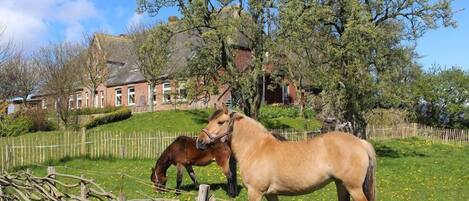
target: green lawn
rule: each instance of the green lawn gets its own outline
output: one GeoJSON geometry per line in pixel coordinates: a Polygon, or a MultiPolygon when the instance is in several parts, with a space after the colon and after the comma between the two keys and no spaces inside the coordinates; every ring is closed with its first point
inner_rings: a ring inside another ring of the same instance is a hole
{"type": "MultiPolygon", "coordinates": [[[[438,144],[433,144],[429,141],[416,138],[398,140],[388,140],[374,144],[379,156],[377,173],[378,189],[378,199],[383,201],[406,200],[458,200],[465,201],[469,200],[469,150],[469,146],[438,144]]],[[[94,160],[82,158],[65,160],[61,162],[55,162],[54,165],[65,166],[69,168],[57,167],[58,172],[74,174],[83,174],[94,179],[107,189],[117,193],[122,186],[128,198],[143,198],[147,196],[158,197],[174,197],[173,193],[159,194],[154,193],[149,182],[150,169],[154,164],[154,160],[129,160],[107,159],[94,160]],[[131,175],[122,180],[120,173],[131,175]]],[[[229,199],[223,189],[225,185],[225,178],[217,166],[213,164],[207,167],[196,167],[195,171],[200,183],[210,184],[216,196],[225,199],[229,199]]],[[[332,184],[320,190],[308,195],[292,197],[282,197],[281,200],[336,200],[335,186],[332,184]]],[[[170,167],[168,174],[168,186],[175,188],[175,167],[170,167]]],[[[195,194],[196,191],[191,184],[188,175],[184,174],[184,188],[195,194]]],[[[30,167],[35,174],[44,175],[46,167],[30,167]]],[[[246,189],[242,187],[240,195],[234,200],[247,200],[246,189]]],[[[177,198],[183,200],[193,200],[196,195],[182,195],[177,198]]]]}
{"type": "MultiPolygon", "coordinates": [[[[160,111],[156,112],[135,114],[129,119],[100,126],[99,126],[91,130],[96,131],[117,131],[128,132],[137,131],[141,132],[152,131],[179,132],[195,132],[200,130],[206,125],[208,117],[214,110],[206,109],[208,110],[182,110],[160,111]]],[[[319,121],[313,119],[311,120],[299,118],[277,118],[275,119],[263,119],[259,120],[268,128],[273,129],[317,130],[321,126],[319,121]]]]}

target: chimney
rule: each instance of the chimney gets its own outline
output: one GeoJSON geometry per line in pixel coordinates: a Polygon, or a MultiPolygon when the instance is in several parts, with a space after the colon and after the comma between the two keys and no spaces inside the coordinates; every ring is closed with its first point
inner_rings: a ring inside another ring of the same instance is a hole
{"type": "Polygon", "coordinates": [[[178,21],[178,17],[174,16],[169,16],[168,18],[168,22],[171,23],[177,22],[178,21]]]}

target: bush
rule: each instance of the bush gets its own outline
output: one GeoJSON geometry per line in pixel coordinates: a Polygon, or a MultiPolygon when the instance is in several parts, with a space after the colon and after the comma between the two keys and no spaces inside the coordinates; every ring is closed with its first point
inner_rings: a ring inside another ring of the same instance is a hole
{"type": "Polygon", "coordinates": [[[316,113],[315,112],[313,109],[314,108],[308,108],[304,110],[304,118],[309,119],[314,119],[316,117],[316,113]]]}
{"type": "Polygon", "coordinates": [[[384,126],[392,126],[408,122],[408,118],[409,114],[407,111],[398,109],[389,109],[377,108],[370,111],[365,114],[365,117],[367,124],[371,125],[384,126]]]}
{"type": "Polygon", "coordinates": [[[261,106],[259,118],[266,119],[270,119],[283,117],[294,118],[299,116],[299,110],[297,107],[285,106],[273,106],[267,105],[262,107],[261,106]]]}
{"type": "Polygon", "coordinates": [[[0,136],[3,137],[8,137],[17,136],[31,131],[33,124],[31,120],[25,117],[21,116],[17,117],[11,116],[6,116],[4,119],[0,120],[0,136]]]}
{"type": "Polygon", "coordinates": [[[95,108],[85,108],[73,110],[72,113],[75,115],[85,115],[98,114],[114,112],[123,108],[123,107],[118,106],[120,107],[113,107],[95,108]]]}
{"type": "Polygon", "coordinates": [[[31,129],[30,130],[31,132],[42,131],[50,131],[55,130],[59,127],[53,122],[48,120],[48,111],[40,108],[31,108],[21,112],[21,116],[27,118],[31,121],[32,125],[31,129]]]}
{"type": "Polygon", "coordinates": [[[129,118],[130,116],[131,118],[131,110],[127,108],[122,108],[118,110],[92,119],[85,125],[85,128],[88,129],[101,125],[113,122],[124,120],[129,118]]]}
{"type": "MultiPolygon", "coordinates": [[[[296,118],[300,116],[300,112],[299,107],[295,106],[281,106],[267,105],[260,108],[260,114],[259,118],[262,119],[285,118],[296,118]]],[[[312,119],[315,118],[315,113],[313,109],[311,108],[305,108],[304,113],[304,118],[308,119],[312,119]]]]}

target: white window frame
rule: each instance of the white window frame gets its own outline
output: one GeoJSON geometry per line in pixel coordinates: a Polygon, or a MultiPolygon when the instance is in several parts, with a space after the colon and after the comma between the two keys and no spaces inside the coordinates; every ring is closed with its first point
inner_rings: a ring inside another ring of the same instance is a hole
{"type": "Polygon", "coordinates": [[[187,90],[185,82],[181,82],[181,84],[180,82],[177,89],[178,95],[178,100],[179,102],[183,102],[187,101],[187,90]],[[186,95],[185,97],[181,97],[181,90],[186,90],[186,95]]]}
{"type": "Polygon", "coordinates": [[[122,104],[122,90],[121,88],[117,88],[114,90],[115,94],[115,106],[121,106],[122,104]],[[118,96],[120,99],[119,104],[118,101],[118,96]],[[120,92],[119,94],[117,93],[119,90],[120,92]]]}
{"type": "Polygon", "coordinates": [[[131,105],[135,105],[135,87],[131,86],[133,87],[128,87],[127,92],[128,92],[127,95],[127,99],[129,107],[131,105]],[[131,102],[131,98],[129,97],[133,96],[133,102],[131,102]],[[134,91],[132,92],[131,93],[131,88],[134,91]]]}
{"type": "Polygon", "coordinates": [[[150,97],[151,93],[150,94],[151,90],[150,84],[148,84],[148,98],[149,104],[148,104],[149,106],[152,101],[154,106],[155,105],[157,104],[157,88],[155,85],[154,89],[153,94],[154,97],[150,97]]]}
{"type": "Polygon", "coordinates": [[[78,109],[82,107],[82,100],[81,93],[77,93],[76,96],[76,108],[78,109]]]}
{"type": "Polygon", "coordinates": [[[42,100],[42,109],[47,109],[47,99],[45,98],[43,99],[42,100]]]}
{"type": "Polygon", "coordinates": [[[171,84],[168,82],[164,82],[162,85],[162,95],[163,93],[162,99],[163,103],[171,103],[171,92],[172,92],[171,88],[171,84]],[[166,101],[165,96],[169,91],[169,100],[167,100],[166,101]],[[169,85],[169,87],[167,87],[164,85],[169,85]]]}

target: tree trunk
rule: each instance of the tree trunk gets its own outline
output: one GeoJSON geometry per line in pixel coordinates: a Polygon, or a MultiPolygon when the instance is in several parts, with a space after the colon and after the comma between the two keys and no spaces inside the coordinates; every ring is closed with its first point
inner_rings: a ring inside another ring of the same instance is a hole
{"type": "Polygon", "coordinates": [[[155,85],[157,85],[153,82],[150,82],[150,91],[149,95],[150,93],[149,97],[150,95],[149,99],[150,111],[153,112],[154,110],[154,105],[153,101],[155,85]]]}
{"type": "Polygon", "coordinates": [[[96,89],[97,88],[95,88],[91,90],[89,94],[90,96],[90,100],[91,104],[90,102],[91,108],[95,108],[95,100],[94,102],[95,98],[94,100],[96,89]]]}

